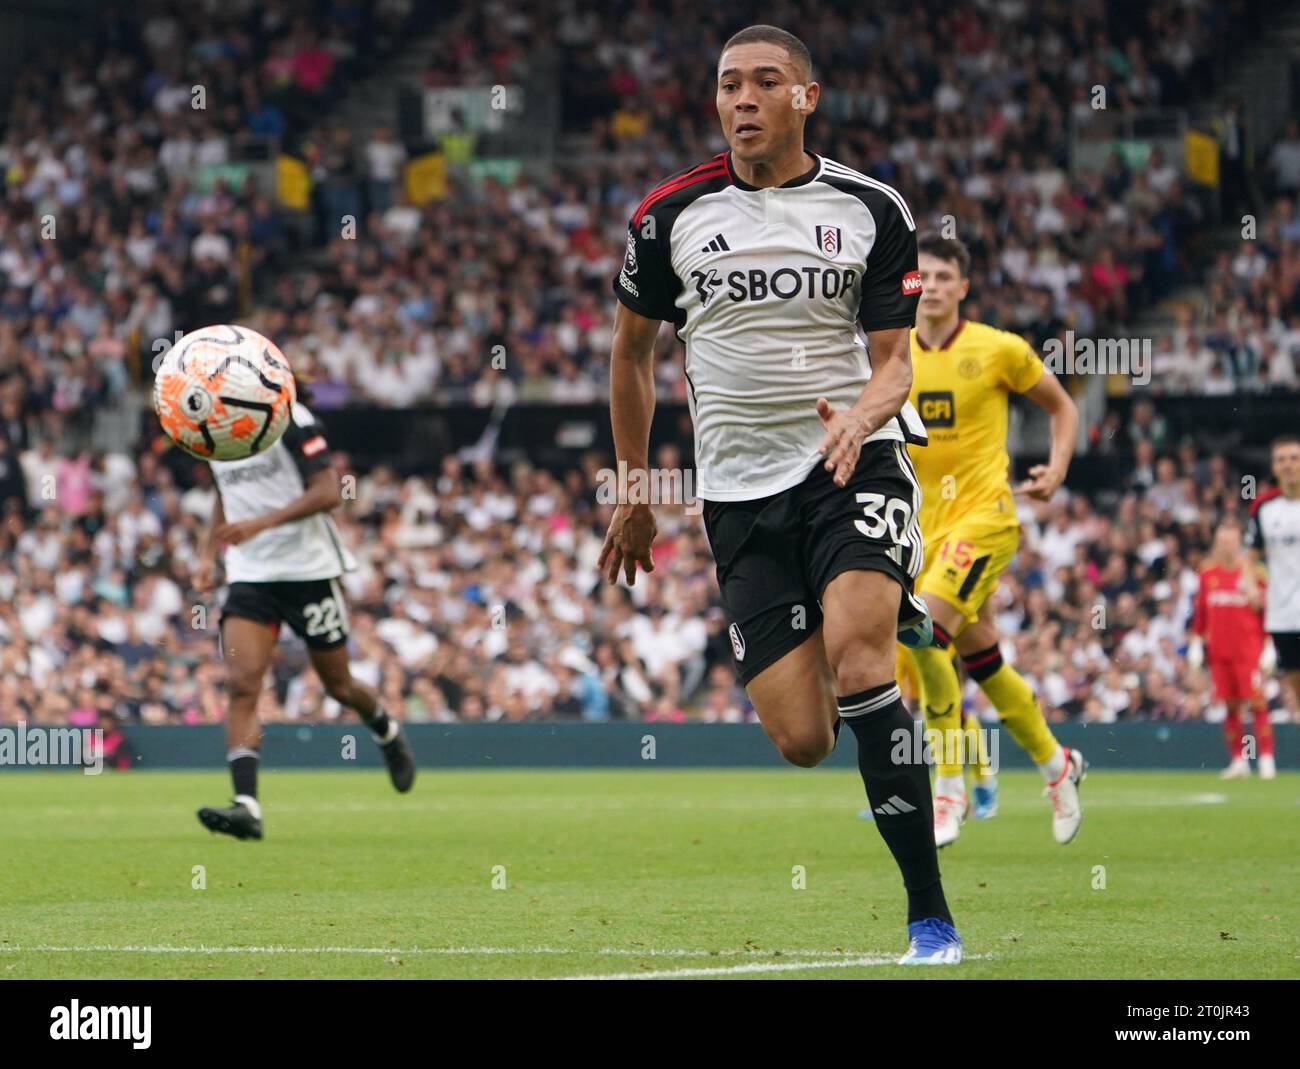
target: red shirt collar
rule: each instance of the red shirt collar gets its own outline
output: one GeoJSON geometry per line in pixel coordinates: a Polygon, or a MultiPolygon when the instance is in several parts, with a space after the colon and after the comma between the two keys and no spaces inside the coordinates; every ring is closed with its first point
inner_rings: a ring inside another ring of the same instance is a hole
{"type": "MultiPolygon", "coordinates": [[[[958,323],[946,340],[936,348],[940,351],[948,349],[953,343],[960,333],[966,321],[959,318],[958,323]]],[[[917,337],[917,341],[919,348],[925,351],[930,351],[930,347],[926,345],[922,341],[918,332],[917,337]]]]}

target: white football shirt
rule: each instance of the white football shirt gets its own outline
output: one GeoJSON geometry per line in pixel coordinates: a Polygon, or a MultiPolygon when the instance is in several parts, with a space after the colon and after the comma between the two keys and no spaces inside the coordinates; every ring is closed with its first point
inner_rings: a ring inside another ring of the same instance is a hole
{"type": "MultiPolygon", "coordinates": [[[[717,501],[759,499],[800,484],[820,462],[816,450],[825,432],[814,405],[823,396],[838,410],[855,404],[872,372],[864,331],[913,326],[920,292],[915,224],[904,199],[889,186],[816,154],[810,170],[777,188],[756,188],[736,177],[727,152],[661,182],[643,201],[630,220],[625,261],[612,286],[618,299],[640,316],[672,322],[686,347],[685,370],[695,434],[698,497],[717,501]]],[[[897,416],[865,439],[926,443],[925,428],[909,402],[897,416]]]]}
{"type": "Polygon", "coordinates": [[[1268,571],[1265,629],[1271,633],[1300,633],[1300,498],[1288,498],[1279,492],[1261,498],[1254,506],[1246,540],[1258,549],[1264,558],[1268,571]]]}
{"type": "MultiPolygon", "coordinates": [[[[328,466],[328,448],[321,425],[304,405],[295,403],[287,429],[273,446],[254,456],[236,461],[209,461],[228,523],[255,518],[281,507],[305,493],[307,480],[317,471],[328,466]]],[[[243,542],[226,548],[224,559],[227,582],[297,581],[334,578],[357,567],[355,560],[344,545],[330,514],[323,512],[268,529],[243,542]]]]}

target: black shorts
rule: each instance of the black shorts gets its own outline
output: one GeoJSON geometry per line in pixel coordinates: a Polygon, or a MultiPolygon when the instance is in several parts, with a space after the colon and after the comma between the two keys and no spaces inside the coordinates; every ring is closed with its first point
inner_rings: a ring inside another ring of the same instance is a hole
{"type": "Polygon", "coordinates": [[[231,583],[221,610],[223,623],[226,617],[240,617],[271,625],[278,635],[281,622],[285,623],[313,649],[332,649],[347,642],[349,631],[345,600],[337,578],[299,581],[243,582],[231,583]]]}
{"type": "Polygon", "coordinates": [[[885,440],[866,443],[848,485],[838,488],[820,463],[802,484],[766,498],[743,501],[704,502],[703,512],[706,531],[715,557],[719,587],[731,623],[729,632],[739,675],[744,683],[811,636],[823,622],[820,600],[827,585],[843,571],[878,570],[895,577],[904,591],[899,610],[899,626],[905,626],[924,614],[924,602],[912,590],[923,561],[922,538],[917,521],[921,493],[904,443],[885,440]]]}
{"type": "Polygon", "coordinates": [[[1283,672],[1300,671],[1300,632],[1279,632],[1271,634],[1277,657],[1277,668],[1283,672]]]}

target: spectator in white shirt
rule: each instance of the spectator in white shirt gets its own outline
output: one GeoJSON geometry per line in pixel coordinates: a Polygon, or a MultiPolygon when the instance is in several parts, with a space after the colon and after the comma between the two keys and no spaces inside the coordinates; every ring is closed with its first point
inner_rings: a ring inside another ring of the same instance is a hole
{"type": "Polygon", "coordinates": [[[224,265],[229,264],[232,253],[231,246],[228,238],[218,230],[214,220],[209,218],[205,220],[201,231],[194,239],[191,246],[191,255],[196,261],[208,259],[224,265]]]}
{"type": "Polygon", "coordinates": [[[401,177],[402,170],[407,158],[405,147],[393,140],[389,128],[381,127],[377,129],[365,148],[365,152],[370,210],[383,215],[392,206],[394,190],[401,177]]]}

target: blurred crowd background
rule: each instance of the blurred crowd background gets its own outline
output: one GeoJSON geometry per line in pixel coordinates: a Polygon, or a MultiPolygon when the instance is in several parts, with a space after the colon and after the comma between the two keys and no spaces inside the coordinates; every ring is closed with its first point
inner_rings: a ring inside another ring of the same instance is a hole
{"type": "MultiPolygon", "coordinates": [[[[351,607],[353,670],[412,720],[515,720],[544,717],[740,720],[752,715],[735,678],[711,557],[700,519],[689,506],[660,507],[655,575],[631,587],[605,585],[595,567],[611,508],[595,503],[603,457],[595,455],[562,476],[521,463],[503,471],[489,460],[470,465],[448,456],[434,474],[403,478],[383,466],[359,477],[354,497],[335,515],[361,566],[342,580],[351,607]]],[[[0,526],[0,718],[92,723],[101,711],[149,723],[216,721],[223,717],[217,600],[194,593],[189,578],[214,497],[206,465],[195,465],[201,481],[183,491],[153,452],[63,459],[46,448],[23,457],[26,480],[54,477],[58,495],[26,517],[18,497],[6,501],[0,526]]],[[[1197,575],[1218,518],[1243,515],[1242,473],[1189,444],[1158,451],[1151,437],[1140,437],[1130,478],[1098,499],[1062,491],[1049,504],[1022,503],[1022,547],[995,595],[1005,654],[1032,681],[1050,717],[1107,722],[1132,717],[1177,720],[1202,717],[1209,703],[1207,677],[1183,662],[1197,575]]],[[[300,642],[288,636],[279,645],[262,712],[267,719],[329,719],[341,712],[322,692],[300,642]]],[[[680,453],[667,445],[654,460],[659,468],[680,467],[680,453]]],[[[973,708],[986,713],[979,690],[969,689],[973,708]]],[[[1283,696],[1269,689],[1279,715],[1283,696]]]]}
{"type": "MultiPolygon", "coordinates": [[[[603,403],[614,305],[610,292],[631,209],[660,178],[722,149],[712,102],[717,46],[740,25],[769,20],[803,35],[825,88],[808,146],[897,186],[924,227],[952,223],[975,257],[967,315],[1023,334],[1040,348],[1054,337],[1126,336],[1164,307],[1146,403],[1128,421],[1102,410],[1086,429],[1088,449],[1125,458],[1126,484],[1023,508],[1024,545],[997,594],[1007,656],[1031,679],[1052,717],[1185,719],[1206,715],[1207,681],[1181,661],[1196,572],[1216,520],[1246,507],[1229,453],[1168,435],[1158,409],[1163,395],[1236,396],[1296,391],[1300,374],[1300,130],[1294,120],[1255,145],[1225,74],[1234,55],[1265,31],[1268,5],[1245,2],[937,4],[901,11],[853,4],[449,3],[435,18],[412,0],[235,0],[218,6],[148,2],[103,13],[90,38],[35,54],[11,83],[0,148],[0,719],[89,722],[105,711],[130,722],[203,722],[223,717],[216,603],[189,588],[195,545],[214,499],[205,466],[170,463],[148,434],[111,450],[90,441],[96,416],[144,397],[160,343],[196,326],[239,318],[278,341],[324,413],[350,405],[603,403]],[[420,147],[393,122],[357,131],[346,104],[418,35],[428,87],[523,83],[540,68],[554,75],[564,148],[549,171],[499,175],[450,166],[443,195],[415,204],[402,174],[420,147]],[[1194,189],[1176,158],[1109,151],[1094,169],[1071,165],[1077,136],[1199,98],[1217,148],[1218,186],[1194,189]],[[222,165],[291,147],[311,179],[306,209],[289,210],[256,181],[220,178],[222,165]]],[[[414,720],[554,717],[737,720],[751,715],[735,681],[708,548],[698,516],[664,509],[653,582],[603,587],[593,565],[609,518],[594,492],[605,455],[562,470],[433,456],[425,473],[338,468],[359,478],[340,522],[363,566],[344,581],[352,603],[354,671],[414,720]]],[[[283,641],[264,700],[266,719],[334,717],[295,639],[283,641]]],[[[681,345],[665,330],[655,364],[660,398],[685,399],[681,345]]],[[[658,466],[690,466],[689,441],[658,466]]]]}

